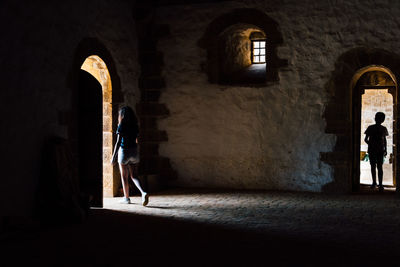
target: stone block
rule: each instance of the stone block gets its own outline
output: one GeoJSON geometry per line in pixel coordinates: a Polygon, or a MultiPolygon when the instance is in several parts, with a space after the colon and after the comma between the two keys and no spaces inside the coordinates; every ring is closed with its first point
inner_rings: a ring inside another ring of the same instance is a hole
{"type": "Polygon", "coordinates": [[[106,188],[111,188],[112,186],[112,182],[109,178],[111,177],[109,176],[105,176],[107,175],[103,176],[103,187],[106,188]]]}
{"type": "Polygon", "coordinates": [[[104,147],[103,151],[104,153],[104,149],[107,148],[112,148],[113,144],[113,140],[112,139],[113,137],[112,132],[103,132],[103,149],[104,147]]]}
{"type": "Polygon", "coordinates": [[[346,120],[350,119],[350,114],[347,107],[343,105],[331,105],[326,108],[324,116],[327,121],[336,120],[346,120]]]}
{"type": "Polygon", "coordinates": [[[145,131],[140,131],[140,141],[141,143],[152,142],[157,143],[161,142],[168,141],[168,137],[166,132],[165,131],[155,130],[143,130],[145,131]]]}
{"type": "Polygon", "coordinates": [[[157,128],[157,119],[154,117],[141,117],[139,118],[140,124],[140,128],[144,130],[151,129],[156,130],[157,128]]]}
{"type": "Polygon", "coordinates": [[[103,132],[111,132],[112,130],[112,118],[109,116],[103,116],[103,132]]]}
{"type": "Polygon", "coordinates": [[[151,193],[159,191],[165,188],[165,181],[163,181],[163,178],[158,175],[147,175],[142,177],[144,178],[142,179],[146,179],[147,190],[151,193]]]}
{"type": "MultiPolygon", "coordinates": [[[[113,179],[112,172],[110,173],[103,173],[103,193],[104,197],[113,197],[113,179]]],[[[109,165],[109,166],[113,167],[110,165],[109,165]]]]}
{"type": "Polygon", "coordinates": [[[112,105],[111,103],[103,102],[103,116],[112,116],[112,105]]]}
{"type": "Polygon", "coordinates": [[[351,145],[350,140],[350,136],[348,135],[337,135],[335,149],[337,151],[344,151],[350,147],[351,145]]]}
{"type": "Polygon", "coordinates": [[[154,103],[140,103],[136,105],[136,107],[137,115],[140,117],[145,117],[143,116],[150,117],[165,116],[169,115],[169,111],[165,105],[166,104],[154,103]]]}
{"type": "Polygon", "coordinates": [[[140,152],[141,156],[147,157],[154,156],[158,156],[158,154],[159,144],[155,143],[146,143],[144,142],[140,144],[140,152]]]}
{"type": "Polygon", "coordinates": [[[341,134],[349,133],[351,130],[351,122],[344,120],[327,120],[326,128],[325,131],[326,133],[341,134]]]}
{"type": "Polygon", "coordinates": [[[163,64],[164,66],[163,54],[162,52],[154,51],[139,51],[139,61],[140,65],[144,65],[145,64],[150,63],[162,66],[163,64]]]}
{"type": "Polygon", "coordinates": [[[112,149],[111,147],[109,148],[103,148],[103,162],[106,163],[110,162],[111,161],[112,153],[112,149]]]}
{"type": "Polygon", "coordinates": [[[343,163],[344,164],[351,160],[351,153],[347,152],[324,152],[320,153],[320,160],[329,164],[339,164],[343,163]]]}
{"type": "Polygon", "coordinates": [[[139,88],[142,89],[161,89],[166,87],[165,80],[160,76],[141,76],[139,79],[139,88]]]}
{"type": "Polygon", "coordinates": [[[105,176],[107,175],[108,177],[112,176],[113,168],[114,167],[110,164],[109,163],[110,161],[106,162],[104,162],[103,167],[103,175],[105,176]]]}
{"type": "Polygon", "coordinates": [[[169,180],[173,180],[178,178],[178,175],[176,171],[172,169],[172,168],[169,161],[164,164],[164,165],[160,167],[159,173],[160,179],[161,177],[161,182],[165,183],[169,180]]]}
{"type": "Polygon", "coordinates": [[[111,90],[103,90],[103,102],[107,103],[111,103],[112,99],[112,94],[111,90]]]}
{"type": "Polygon", "coordinates": [[[169,159],[164,157],[158,156],[154,156],[156,157],[143,157],[141,158],[141,162],[139,168],[140,168],[139,172],[143,174],[158,174],[163,173],[166,175],[170,172],[172,171],[171,165],[169,159]]]}
{"type": "Polygon", "coordinates": [[[104,188],[103,191],[103,196],[106,197],[114,197],[113,193],[113,189],[111,188],[104,188]]]}
{"type": "Polygon", "coordinates": [[[157,102],[159,100],[161,93],[161,91],[159,90],[142,90],[141,95],[141,101],[144,102],[157,102]]]}
{"type": "Polygon", "coordinates": [[[159,75],[161,74],[162,66],[156,62],[157,63],[151,62],[143,62],[141,65],[141,74],[144,76],[152,76],[159,75]]]}

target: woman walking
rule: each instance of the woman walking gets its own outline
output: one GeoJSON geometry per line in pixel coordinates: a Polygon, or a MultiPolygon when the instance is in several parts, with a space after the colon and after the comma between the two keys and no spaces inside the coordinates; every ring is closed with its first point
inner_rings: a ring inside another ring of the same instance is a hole
{"type": "Polygon", "coordinates": [[[120,170],[123,189],[124,197],[121,203],[128,204],[130,203],[129,192],[129,176],[141,193],[143,206],[147,206],[149,199],[148,194],[143,190],[138,179],[138,164],[140,160],[138,150],[137,140],[139,131],[137,119],[133,111],[129,106],[124,106],[119,111],[117,132],[117,139],[112,158],[112,164],[114,165],[118,162],[120,170]]]}

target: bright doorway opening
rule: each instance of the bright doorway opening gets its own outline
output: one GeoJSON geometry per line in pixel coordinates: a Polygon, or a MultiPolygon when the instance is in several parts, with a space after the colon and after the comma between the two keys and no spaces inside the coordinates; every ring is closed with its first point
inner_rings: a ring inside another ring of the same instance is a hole
{"type": "Polygon", "coordinates": [[[372,184],[371,166],[367,156],[368,146],[364,140],[366,128],[370,125],[375,124],[375,115],[377,112],[381,112],[385,113],[385,120],[382,125],[388,129],[389,136],[387,136],[387,155],[384,160],[383,167],[383,186],[394,186],[393,171],[393,123],[394,119],[393,104],[393,95],[388,92],[388,89],[371,89],[365,88],[364,93],[362,96],[361,117],[361,136],[360,145],[361,143],[360,152],[360,184],[372,184]]]}

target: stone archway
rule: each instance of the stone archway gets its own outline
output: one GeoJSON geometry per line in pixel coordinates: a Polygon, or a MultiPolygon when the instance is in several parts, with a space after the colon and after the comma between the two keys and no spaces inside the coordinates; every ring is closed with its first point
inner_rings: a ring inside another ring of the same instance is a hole
{"type": "Polygon", "coordinates": [[[112,83],[107,66],[103,60],[98,55],[90,55],[84,62],[80,68],[91,74],[100,83],[102,90],[102,120],[103,140],[102,144],[103,162],[103,197],[114,197],[114,189],[115,185],[113,177],[113,168],[109,163],[111,159],[113,151],[113,135],[112,131],[113,127],[112,122],[112,83]]]}
{"type": "MultiPolygon", "coordinates": [[[[113,126],[112,128],[107,130],[115,132],[116,130],[118,114],[118,105],[123,102],[120,80],[112,57],[110,53],[103,44],[94,38],[86,38],[80,42],[76,50],[73,63],[67,80],[68,84],[72,89],[72,109],[68,117],[70,118],[67,123],[68,125],[68,133],[74,155],[79,166],[81,159],[79,153],[80,153],[79,136],[80,130],[78,125],[80,114],[79,115],[80,109],[79,100],[80,94],[79,90],[80,84],[80,76],[81,68],[85,61],[92,56],[95,55],[102,60],[107,67],[108,73],[110,78],[109,81],[112,81],[112,91],[106,91],[111,94],[105,97],[109,98],[108,104],[112,111],[108,113],[107,119],[112,121],[108,124],[113,126]]],[[[118,194],[118,189],[120,186],[120,180],[117,167],[113,167],[109,176],[112,177],[112,189],[109,193],[115,196],[118,194]]],[[[91,202],[93,206],[102,206],[102,200],[99,196],[94,196],[95,202],[91,202]]],[[[96,184],[90,186],[97,187],[99,183],[101,187],[102,181],[101,176],[96,184]]],[[[111,135],[111,140],[107,141],[110,143],[115,143],[115,136],[111,135]]],[[[111,89],[111,85],[106,85],[106,87],[111,89]]],[[[99,190],[95,190],[97,193],[99,190]]]]}
{"type": "MultiPolygon", "coordinates": [[[[392,76],[394,81],[397,81],[396,77],[400,76],[400,56],[382,49],[375,49],[360,47],[351,50],[341,55],[335,63],[335,69],[332,73],[331,78],[326,85],[326,89],[331,99],[326,107],[324,115],[326,122],[326,133],[333,134],[336,136],[336,143],[333,152],[321,153],[321,160],[325,162],[331,166],[333,170],[334,181],[323,187],[323,191],[334,192],[349,192],[359,190],[359,182],[357,177],[358,171],[355,163],[357,150],[359,151],[359,142],[356,141],[360,134],[360,130],[355,127],[359,114],[355,111],[359,102],[360,92],[357,88],[356,83],[359,77],[369,69],[374,66],[381,69],[385,69],[392,76]]],[[[394,100],[395,105],[394,116],[398,118],[398,111],[397,106],[399,95],[396,93],[394,100]]],[[[395,163],[396,177],[399,173],[399,164],[397,160],[395,163]]],[[[397,120],[394,125],[394,131],[399,128],[400,124],[397,120]]],[[[399,185],[397,184],[396,192],[399,192],[399,185]]],[[[396,151],[395,159],[400,151],[396,151]]]]}
{"type": "MultiPolygon", "coordinates": [[[[379,91],[386,90],[389,97],[391,96],[390,105],[392,105],[392,112],[389,112],[387,119],[397,121],[397,93],[398,91],[396,77],[390,70],[384,66],[374,65],[370,65],[358,70],[354,75],[350,85],[350,89],[353,93],[352,108],[353,119],[352,123],[353,129],[353,171],[352,184],[353,190],[358,190],[360,186],[360,175],[361,171],[360,166],[360,156],[361,138],[363,135],[363,131],[361,131],[362,123],[362,99],[368,95],[371,90],[379,91]]],[[[392,165],[392,173],[393,184],[396,184],[396,152],[397,138],[389,128],[396,129],[392,126],[393,122],[384,122],[389,130],[389,152],[393,149],[394,161],[392,165]]],[[[373,100],[377,101],[377,95],[375,95],[373,100]]],[[[375,110],[383,112],[381,111],[387,112],[384,110],[375,110]]],[[[368,167],[368,172],[371,170],[368,167]]]]}

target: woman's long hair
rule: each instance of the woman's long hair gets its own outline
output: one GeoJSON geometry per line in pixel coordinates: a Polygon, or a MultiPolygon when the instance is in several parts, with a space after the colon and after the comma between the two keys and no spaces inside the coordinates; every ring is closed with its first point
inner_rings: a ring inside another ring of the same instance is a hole
{"type": "Polygon", "coordinates": [[[121,123],[120,121],[121,126],[125,127],[128,129],[138,131],[138,121],[136,116],[133,110],[129,106],[125,106],[121,108],[120,107],[119,114],[121,118],[121,123]]]}

